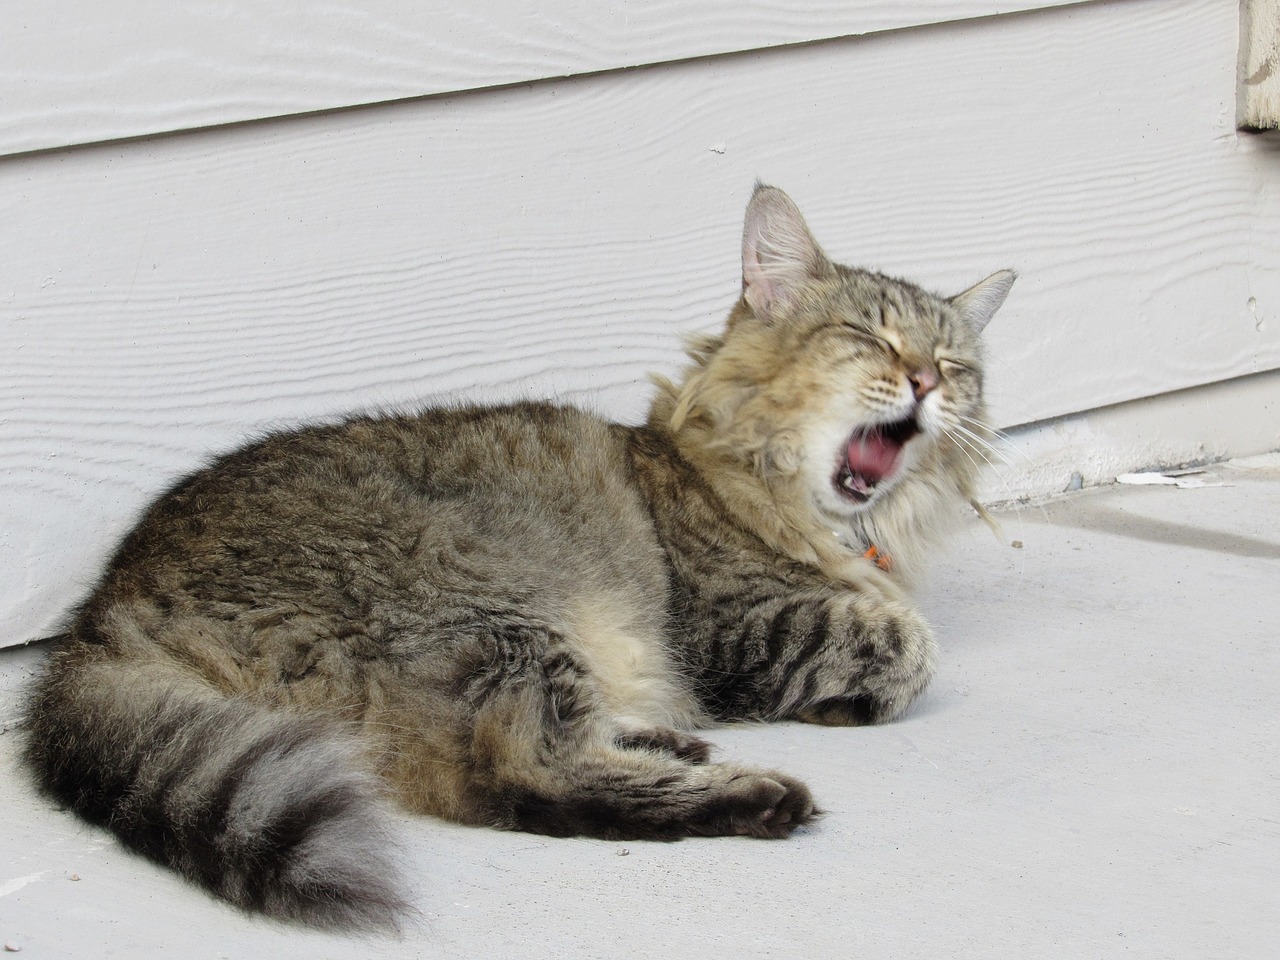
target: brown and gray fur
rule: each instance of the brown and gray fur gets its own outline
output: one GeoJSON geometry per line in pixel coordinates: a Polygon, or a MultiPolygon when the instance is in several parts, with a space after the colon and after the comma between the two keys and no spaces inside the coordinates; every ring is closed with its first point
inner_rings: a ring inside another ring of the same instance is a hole
{"type": "Polygon", "coordinates": [[[933,670],[935,641],[905,592],[946,521],[971,496],[976,468],[971,446],[985,437],[979,331],[1006,296],[1013,275],[1002,271],[955,298],[938,298],[904,282],[831,263],[783,192],[759,186],[746,213],[742,294],[722,335],[697,340],[681,382],[660,381],[647,423],[629,427],[553,403],[430,409],[411,415],[366,416],[266,437],[180,482],[144,515],[61,636],[31,702],[27,761],[47,793],[140,851],[242,907],[332,927],[389,924],[405,909],[383,820],[383,800],[459,822],[540,833],[622,839],[725,835],[783,838],[816,815],[808,788],[786,774],[709,761],[709,744],[686,731],[737,718],[855,724],[892,720],[923,690],[933,670]],[[891,423],[903,445],[890,476],[853,479],[850,440],[891,423]],[[862,555],[871,543],[894,560],[887,573],[862,555]]]}

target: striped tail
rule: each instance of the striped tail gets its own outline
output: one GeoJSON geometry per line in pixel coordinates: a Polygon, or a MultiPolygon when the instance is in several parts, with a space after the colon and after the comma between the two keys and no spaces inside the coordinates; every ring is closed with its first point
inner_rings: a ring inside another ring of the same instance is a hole
{"type": "Polygon", "coordinates": [[[46,791],[89,821],[110,828],[127,845],[241,908],[330,928],[394,928],[407,907],[391,859],[392,848],[375,778],[364,770],[355,743],[327,722],[270,710],[246,700],[223,697],[204,684],[175,673],[157,681],[154,663],[145,669],[79,648],[55,654],[51,667],[32,697],[26,759],[46,791]]]}

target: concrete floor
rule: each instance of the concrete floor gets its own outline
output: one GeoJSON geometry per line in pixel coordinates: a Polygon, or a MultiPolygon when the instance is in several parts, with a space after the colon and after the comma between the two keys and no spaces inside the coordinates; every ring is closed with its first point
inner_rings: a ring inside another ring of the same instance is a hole
{"type": "MultiPolygon", "coordinates": [[[[713,732],[723,755],[781,768],[808,780],[828,816],[785,843],[722,838],[663,844],[559,840],[462,828],[404,816],[403,846],[417,885],[422,920],[398,939],[353,940],[269,924],[220,905],[35,797],[14,762],[20,732],[0,734],[0,942],[32,958],[128,957],[241,958],[784,958],[1275,958],[1280,952],[1280,458],[1272,456],[1212,468],[1203,478],[1228,484],[1197,489],[1114,486],[1000,514],[1007,538],[1022,547],[1002,546],[976,521],[961,534],[922,601],[944,643],[940,673],[926,698],[902,721],[882,728],[744,727],[713,732]]],[[[0,722],[19,715],[16,690],[42,652],[0,651],[0,722]]]]}

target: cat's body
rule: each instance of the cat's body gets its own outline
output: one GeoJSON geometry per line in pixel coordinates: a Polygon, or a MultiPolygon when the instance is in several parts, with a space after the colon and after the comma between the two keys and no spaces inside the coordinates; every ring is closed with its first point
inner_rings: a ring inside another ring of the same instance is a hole
{"type": "Polygon", "coordinates": [[[384,791],[407,808],[469,823],[554,834],[628,838],[729,834],[782,837],[815,814],[808,789],[785,775],[708,762],[708,744],[685,732],[726,718],[795,719],[842,724],[883,721],[898,715],[929,682],[935,643],[903,591],[946,516],[968,497],[976,468],[965,437],[984,433],[978,332],[1003,299],[1013,276],[1000,273],[948,302],[896,281],[830,264],[783,193],[761,187],[747,212],[743,295],[724,336],[701,341],[682,384],[661,383],[647,424],[624,427],[574,409],[543,404],[436,409],[282,433],[227,456],[178,485],[142,518],[60,640],[32,700],[28,759],[45,788],[76,811],[233,902],[276,915],[335,925],[391,920],[402,905],[383,844],[378,795],[384,791]],[[894,562],[886,572],[864,553],[871,547],[894,562]]]}

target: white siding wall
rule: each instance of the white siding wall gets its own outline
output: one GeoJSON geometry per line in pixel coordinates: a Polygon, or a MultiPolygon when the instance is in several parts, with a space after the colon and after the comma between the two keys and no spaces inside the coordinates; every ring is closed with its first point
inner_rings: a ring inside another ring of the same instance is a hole
{"type": "MultiPolygon", "coordinates": [[[[0,471],[0,644],[40,636],[87,586],[103,556],[150,495],[206,457],[269,425],[454,391],[484,397],[561,393],[630,419],[643,411],[646,372],[677,365],[679,331],[715,328],[736,295],[739,218],[756,176],[791,191],[830,253],[952,292],[1000,267],[1017,267],[1022,279],[989,333],[995,414],[1006,427],[1280,369],[1280,149],[1234,130],[1238,11],[1226,0],[1131,0],[1020,11],[985,3],[599,3],[545,2],[310,4],[20,2],[6,7],[0,39],[0,201],[0,471]],[[433,97],[70,149],[39,148],[429,94],[433,97]]],[[[1278,428],[1269,421],[1239,444],[1266,443],[1278,428]]],[[[1229,451],[1192,435],[1195,448],[1229,451]]]]}
{"type": "Polygon", "coordinates": [[[250,0],[5,0],[0,18],[0,154],[439,94],[932,24],[1061,5],[1071,0],[380,0],[272,3],[250,0]]]}

